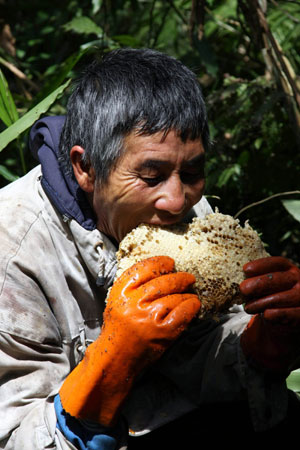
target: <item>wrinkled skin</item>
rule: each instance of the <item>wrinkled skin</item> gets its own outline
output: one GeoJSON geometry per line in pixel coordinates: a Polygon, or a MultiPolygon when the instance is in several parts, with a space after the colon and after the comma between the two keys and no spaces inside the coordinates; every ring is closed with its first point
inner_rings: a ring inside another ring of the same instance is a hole
{"type": "Polygon", "coordinates": [[[181,333],[198,312],[201,304],[197,296],[188,292],[195,281],[195,277],[190,274],[181,272],[173,273],[174,267],[174,262],[170,257],[161,256],[146,259],[128,269],[116,281],[111,290],[104,315],[104,322],[101,334],[95,342],[88,347],[84,359],[71,373],[65,381],[60,391],[61,402],[65,410],[73,416],[79,418],[89,419],[107,426],[112,426],[117,418],[119,410],[128,394],[135,379],[141,370],[159,358],[168,347],[181,333]]]}
{"type": "Polygon", "coordinates": [[[105,182],[97,181],[93,167],[83,164],[84,149],[76,144],[70,151],[70,156],[75,176],[80,187],[85,192],[97,218],[97,228],[118,243],[131,231],[141,223],[163,226],[181,222],[186,215],[195,204],[199,202],[204,192],[205,182],[204,168],[205,164],[204,150],[201,139],[182,141],[176,131],[172,130],[167,133],[159,132],[149,135],[141,135],[137,132],[131,132],[124,140],[124,151],[105,182]]]}
{"type": "Polygon", "coordinates": [[[249,262],[243,268],[247,279],[240,284],[240,289],[245,299],[245,311],[253,316],[241,337],[241,345],[245,355],[261,367],[267,369],[287,375],[292,370],[299,367],[300,355],[300,269],[290,261],[282,257],[268,257],[249,262]]]}

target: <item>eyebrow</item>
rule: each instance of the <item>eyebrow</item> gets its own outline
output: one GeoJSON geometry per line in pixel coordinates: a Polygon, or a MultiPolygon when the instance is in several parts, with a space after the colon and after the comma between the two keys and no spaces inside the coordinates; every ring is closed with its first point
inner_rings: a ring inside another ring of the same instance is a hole
{"type": "Polygon", "coordinates": [[[183,167],[187,167],[200,166],[204,165],[205,161],[205,153],[202,153],[198,155],[190,160],[184,162],[183,167]]]}
{"type": "MultiPolygon", "coordinates": [[[[165,166],[169,165],[169,161],[162,160],[158,159],[147,159],[140,164],[138,168],[139,170],[144,168],[157,169],[163,166],[165,166]]],[[[195,157],[190,160],[186,161],[183,163],[183,167],[191,167],[195,166],[204,165],[205,159],[205,155],[206,154],[202,153],[195,157]]]]}
{"type": "Polygon", "coordinates": [[[162,166],[164,166],[168,165],[169,162],[168,161],[152,159],[149,159],[144,161],[139,165],[138,169],[148,168],[152,169],[156,169],[162,166]]]}

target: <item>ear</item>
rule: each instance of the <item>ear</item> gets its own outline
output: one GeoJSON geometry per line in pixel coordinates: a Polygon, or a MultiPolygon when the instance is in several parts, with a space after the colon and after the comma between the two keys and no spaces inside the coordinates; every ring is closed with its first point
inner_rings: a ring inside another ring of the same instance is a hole
{"type": "Polygon", "coordinates": [[[70,154],[70,158],[74,173],[74,174],[79,185],[85,192],[90,193],[94,192],[95,178],[95,173],[94,169],[89,165],[91,164],[86,164],[82,161],[82,157],[84,153],[84,149],[80,146],[76,145],[71,148],[70,154]]]}

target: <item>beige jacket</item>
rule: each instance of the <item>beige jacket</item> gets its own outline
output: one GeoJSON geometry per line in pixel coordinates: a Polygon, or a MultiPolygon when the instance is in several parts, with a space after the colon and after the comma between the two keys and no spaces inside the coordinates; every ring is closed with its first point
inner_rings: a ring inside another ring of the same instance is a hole
{"type": "MultiPolygon", "coordinates": [[[[0,191],[1,216],[0,221],[0,365],[0,448],[17,450],[54,449],[66,450],[74,448],[57,429],[53,400],[65,378],[81,359],[88,344],[97,338],[101,330],[102,315],[105,305],[106,289],[111,285],[115,272],[115,247],[99,230],[87,231],[73,220],[64,219],[52,205],[40,184],[41,170],[38,166],[28,174],[0,191]],[[104,286],[97,286],[96,281],[99,277],[106,282],[104,286]]],[[[262,376],[250,372],[239,350],[238,337],[250,318],[238,308],[217,324],[200,323],[196,335],[200,345],[194,357],[201,362],[201,373],[196,373],[192,362],[185,361],[184,352],[186,341],[179,342],[178,355],[174,346],[155,369],[156,384],[146,378],[132,394],[124,410],[131,428],[138,434],[142,434],[166,422],[204,402],[237,399],[247,389],[255,427],[265,427],[282,419],[285,411],[286,393],[284,386],[273,385],[266,392],[262,376]],[[272,413],[268,422],[263,419],[266,407],[271,405],[272,413]],[[166,377],[172,379],[172,388],[166,385],[166,377]],[[279,400],[280,408],[275,407],[279,400]],[[160,380],[161,373],[165,376],[160,380]]],[[[195,208],[198,215],[203,216],[212,210],[204,198],[195,208]]]]}

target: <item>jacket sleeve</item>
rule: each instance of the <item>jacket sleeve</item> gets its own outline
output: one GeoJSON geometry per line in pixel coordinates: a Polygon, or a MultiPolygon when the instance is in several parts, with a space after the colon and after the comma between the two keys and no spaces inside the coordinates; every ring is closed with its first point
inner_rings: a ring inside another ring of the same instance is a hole
{"type": "Polygon", "coordinates": [[[61,406],[57,392],[60,385],[70,367],[66,354],[60,346],[48,344],[40,344],[13,336],[2,332],[0,336],[0,356],[1,374],[0,431],[1,435],[0,448],[7,450],[40,450],[45,448],[63,450],[75,449],[86,450],[100,449],[115,450],[125,430],[119,426],[110,430],[86,423],[80,423],[75,419],[66,416],[61,406]]]}
{"type": "Polygon", "coordinates": [[[34,450],[49,449],[66,450],[79,448],[64,435],[64,427],[59,427],[54,402],[63,381],[76,364],[77,348],[81,342],[78,332],[83,325],[83,320],[76,300],[70,293],[70,286],[61,272],[59,261],[47,232],[47,228],[40,225],[38,218],[32,220],[22,235],[15,234],[13,229],[6,228],[1,235],[0,280],[0,448],[7,450],[34,450]]]}
{"type": "MultiPolygon", "coordinates": [[[[64,412],[57,404],[59,397],[57,392],[66,375],[70,370],[70,363],[63,345],[54,342],[42,343],[15,336],[9,333],[0,332],[0,375],[1,379],[0,396],[0,448],[19,450],[38,450],[46,448],[51,448],[60,450],[79,449],[83,450],[96,448],[101,449],[112,450],[116,448],[118,440],[115,430],[94,429],[86,424],[76,424],[76,420],[66,420],[64,412]]],[[[18,321],[17,313],[14,321],[18,321]]],[[[46,320],[43,324],[46,328],[46,320]]]]}
{"type": "Polygon", "coordinates": [[[1,429],[0,447],[6,449],[24,450],[50,448],[63,450],[75,448],[69,445],[65,439],[56,435],[56,417],[53,404],[53,399],[60,383],[69,367],[69,363],[62,349],[57,346],[49,344],[40,344],[2,332],[0,336],[0,343],[1,385],[0,389],[1,395],[0,417],[1,429]]]}
{"type": "MultiPolygon", "coordinates": [[[[0,332],[0,364],[1,368],[0,407],[0,448],[19,450],[38,450],[46,448],[61,450],[77,449],[84,450],[102,449],[109,450],[115,450],[124,430],[116,429],[107,430],[98,426],[93,427],[89,424],[80,423],[66,415],[60,406],[58,390],[66,375],[70,370],[70,364],[66,351],[61,343],[50,341],[50,330],[48,326],[48,333],[49,342],[43,343],[15,336],[10,333],[0,332]]],[[[37,331],[41,324],[40,318],[36,315],[40,325],[36,327],[37,331]]],[[[44,319],[43,327],[47,328],[47,321],[44,319]]],[[[14,322],[18,321],[17,313],[14,322]]]]}

